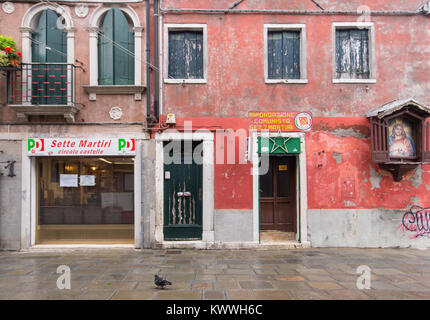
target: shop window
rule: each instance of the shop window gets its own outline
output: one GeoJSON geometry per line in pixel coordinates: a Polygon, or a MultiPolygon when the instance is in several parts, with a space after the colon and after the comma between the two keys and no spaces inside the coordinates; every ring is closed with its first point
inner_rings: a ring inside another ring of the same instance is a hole
{"type": "Polygon", "coordinates": [[[108,11],[104,17],[98,39],[99,71],[98,73],[99,77],[98,81],[99,85],[130,85],[134,84],[134,33],[132,30],[132,25],[127,19],[124,13],[119,8],[113,8],[108,11]]]}
{"type": "Polygon", "coordinates": [[[99,158],[46,157],[40,157],[38,161],[39,196],[37,220],[37,243],[71,242],[84,241],[88,242],[97,241],[117,243],[132,243],[134,238],[134,165],[133,158],[105,157],[99,158]]]}
{"type": "Polygon", "coordinates": [[[420,164],[430,162],[430,123],[426,121],[430,114],[430,109],[412,99],[395,101],[371,111],[366,116],[370,118],[371,130],[372,161],[376,163],[382,168],[392,172],[393,176],[396,181],[400,181],[404,173],[414,168],[420,164]]]}

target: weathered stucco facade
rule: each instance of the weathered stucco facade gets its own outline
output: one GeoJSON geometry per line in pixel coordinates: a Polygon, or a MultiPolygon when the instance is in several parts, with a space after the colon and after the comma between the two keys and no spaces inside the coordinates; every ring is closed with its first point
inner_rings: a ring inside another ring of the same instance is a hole
{"type": "MultiPolygon", "coordinates": [[[[343,247],[430,247],[429,230],[407,231],[401,221],[413,205],[430,208],[430,163],[421,163],[396,182],[391,174],[372,161],[371,128],[366,113],[391,101],[412,98],[425,106],[430,106],[430,17],[425,0],[300,1],[262,0],[162,0],[153,1],[83,2],[84,6],[72,1],[54,3],[31,1],[12,1],[14,11],[0,10],[0,34],[13,37],[23,54],[22,62],[31,62],[32,30],[41,10],[66,8],[58,13],[64,18],[67,35],[67,62],[77,65],[73,84],[78,111],[71,122],[62,115],[32,114],[23,116],[8,104],[6,72],[0,72],[0,162],[15,161],[15,176],[9,178],[7,169],[0,168],[0,249],[17,250],[35,245],[34,232],[37,207],[36,184],[36,159],[27,153],[28,138],[125,138],[137,140],[134,158],[134,247],[172,247],[219,248],[258,247],[261,243],[262,218],[261,181],[257,171],[261,155],[260,144],[266,136],[249,129],[249,111],[307,112],[312,115],[312,130],[272,131],[267,138],[297,139],[301,147],[297,154],[284,154],[284,159],[294,156],[294,186],[294,235],[288,246],[343,247]],[[166,153],[163,149],[168,142],[194,140],[202,143],[201,181],[197,181],[201,206],[200,237],[166,237],[166,206],[171,196],[166,192],[172,170],[165,166],[166,153]],[[98,59],[97,44],[101,21],[108,10],[116,7],[124,13],[134,36],[133,81],[127,86],[102,87],[98,82],[98,59]],[[338,29],[367,30],[369,76],[363,79],[342,79],[336,76],[336,33],[338,29]],[[268,35],[271,30],[288,30],[300,33],[300,77],[286,80],[268,77],[268,35]],[[200,32],[201,75],[183,79],[170,75],[173,56],[168,49],[173,43],[168,35],[183,31],[200,32]],[[121,116],[115,120],[111,109],[120,106],[121,116]],[[174,114],[175,122],[167,124],[167,114],[174,114]],[[150,2],[150,19],[146,15],[146,4],[150,2]],[[150,49],[150,61],[145,57],[150,49]]],[[[429,214],[422,226],[430,228],[429,214]]]]}
{"type": "MultiPolygon", "coordinates": [[[[0,249],[11,250],[25,249],[37,244],[35,238],[39,199],[37,169],[37,156],[33,157],[29,152],[28,139],[45,139],[49,138],[68,139],[112,139],[127,138],[135,140],[135,152],[133,156],[134,194],[134,238],[131,242],[137,248],[143,247],[143,231],[149,224],[144,224],[143,212],[150,210],[153,191],[149,187],[155,160],[151,160],[151,143],[147,129],[146,62],[145,56],[146,46],[146,2],[117,4],[98,2],[87,3],[36,1],[13,1],[0,9],[0,34],[14,38],[17,47],[22,53],[22,63],[32,63],[32,48],[36,43],[32,38],[37,31],[38,19],[43,11],[50,10],[55,11],[60,18],[57,26],[66,33],[67,47],[65,54],[65,61],[77,66],[71,85],[75,92],[72,103],[79,108],[72,121],[61,114],[61,110],[53,115],[43,111],[39,114],[29,114],[24,118],[10,106],[10,92],[6,95],[8,83],[7,71],[0,70],[0,154],[2,163],[0,180],[1,198],[1,212],[0,249]],[[112,8],[120,8],[129,23],[129,27],[134,33],[134,82],[126,88],[119,86],[103,87],[97,84],[97,38],[101,29],[101,20],[104,14],[112,8]],[[13,178],[8,176],[8,169],[4,168],[9,160],[15,161],[13,178]],[[111,111],[113,107],[120,107],[120,117],[113,118],[111,111]],[[149,206],[143,209],[142,204],[149,206]]],[[[149,231],[146,232],[145,246],[149,246],[149,231]]],[[[38,106],[28,102],[33,109],[37,110],[38,106]]]]}
{"type": "MultiPolygon", "coordinates": [[[[430,164],[423,164],[406,174],[400,182],[395,182],[389,172],[380,169],[377,164],[371,162],[370,127],[366,112],[394,100],[412,97],[426,105],[430,105],[430,32],[430,18],[420,10],[423,1],[317,1],[325,10],[320,9],[311,1],[242,1],[230,11],[233,1],[176,1],[164,0],[161,5],[162,25],[199,24],[207,28],[207,58],[205,66],[207,74],[205,83],[172,83],[166,79],[162,85],[162,114],[175,113],[179,129],[183,120],[191,121],[198,128],[248,130],[248,111],[310,111],[313,117],[313,126],[311,132],[306,133],[307,235],[312,246],[360,246],[365,247],[408,246],[429,246],[428,237],[415,237],[415,233],[402,229],[402,216],[413,205],[430,207],[430,164]],[[265,82],[264,25],[305,25],[306,40],[304,49],[306,77],[302,83],[269,83],[265,82]],[[374,35],[372,46],[374,79],[363,83],[337,83],[334,79],[333,64],[335,51],[333,31],[334,23],[372,23],[374,35]],[[360,12],[369,9],[368,15],[360,12]]],[[[216,222],[228,214],[231,220],[219,234],[227,241],[244,224],[252,222],[252,211],[258,203],[253,192],[253,177],[249,173],[251,162],[244,164],[214,164],[214,205],[216,222]]],[[[163,50],[167,50],[164,39],[163,50]]],[[[162,67],[168,67],[165,60],[162,67]]]]}

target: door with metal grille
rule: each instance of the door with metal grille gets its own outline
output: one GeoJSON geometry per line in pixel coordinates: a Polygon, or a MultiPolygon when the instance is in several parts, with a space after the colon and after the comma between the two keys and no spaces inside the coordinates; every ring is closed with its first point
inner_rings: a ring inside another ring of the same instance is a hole
{"type": "Polygon", "coordinates": [[[164,148],[164,240],[196,240],[202,238],[202,164],[199,160],[202,156],[202,142],[180,141],[166,142],[164,148]]]}

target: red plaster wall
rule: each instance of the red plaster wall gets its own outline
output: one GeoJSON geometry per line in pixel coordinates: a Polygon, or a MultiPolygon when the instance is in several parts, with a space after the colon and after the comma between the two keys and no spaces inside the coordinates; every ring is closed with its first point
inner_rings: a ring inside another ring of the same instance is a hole
{"type": "Polygon", "coordinates": [[[415,170],[407,173],[400,182],[394,182],[390,173],[381,169],[375,164],[371,162],[370,145],[370,140],[367,135],[370,130],[367,118],[315,118],[314,123],[314,130],[307,134],[307,170],[308,192],[308,205],[310,209],[358,208],[384,208],[395,209],[404,208],[414,204],[424,206],[430,206],[430,165],[422,165],[421,182],[413,176],[421,174],[415,170]],[[344,189],[349,182],[353,184],[353,192],[352,196],[344,189]],[[341,136],[345,129],[350,129],[349,137],[341,136]],[[332,153],[341,154],[341,160],[335,160],[337,155],[332,153]],[[372,183],[372,179],[377,182],[372,183]]]}
{"type": "MultiPolygon", "coordinates": [[[[246,117],[249,110],[310,110],[314,116],[363,116],[369,110],[396,99],[412,97],[426,104],[430,104],[430,66],[428,58],[430,54],[430,18],[422,14],[418,16],[372,16],[371,21],[375,23],[377,84],[332,84],[332,22],[357,22],[357,16],[337,16],[261,14],[175,14],[164,13],[162,23],[196,23],[207,24],[208,34],[208,84],[163,84],[163,113],[174,112],[179,116],[246,117]],[[308,84],[264,84],[264,55],[263,30],[264,24],[281,24],[284,23],[306,23],[308,84]]],[[[356,10],[358,6],[367,4],[373,9],[400,10],[417,10],[423,1],[399,1],[320,1],[321,4],[330,3],[327,7],[338,10],[343,9],[356,10]]],[[[310,1],[244,1],[236,9],[272,8],[277,9],[319,9],[310,1]]],[[[166,0],[162,2],[163,8],[227,8],[235,1],[178,1],[166,0]]]]}
{"type": "MultiPolygon", "coordinates": [[[[228,119],[223,125],[232,126],[238,121],[243,128],[247,127],[246,118],[249,110],[310,110],[315,118],[312,132],[307,134],[306,144],[307,156],[308,203],[310,209],[351,208],[405,208],[412,204],[430,206],[430,166],[422,165],[422,173],[413,171],[405,175],[401,182],[394,182],[390,174],[371,162],[369,122],[365,117],[366,112],[393,100],[411,97],[430,106],[430,32],[430,18],[422,14],[417,16],[370,16],[375,25],[376,55],[376,84],[332,84],[332,22],[357,22],[357,16],[339,15],[223,14],[171,14],[167,12],[163,14],[163,23],[192,23],[207,24],[208,38],[208,84],[163,84],[163,114],[174,112],[178,118],[202,117],[213,118],[207,125],[228,119]],[[288,24],[305,22],[307,42],[307,72],[308,84],[264,84],[264,24],[288,24]],[[237,117],[242,120],[230,120],[237,117]]],[[[215,208],[252,208],[252,178],[243,166],[215,166],[215,208]]],[[[326,10],[355,10],[365,4],[373,10],[416,10],[424,3],[419,0],[367,0],[339,1],[317,0],[326,10]]],[[[266,9],[319,10],[311,1],[291,0],[245,0],[235,9],[266,9]]],[[[174,8],[227,9],[236,1],[230,0],[162,0],[162,8],[174,8]]]]}

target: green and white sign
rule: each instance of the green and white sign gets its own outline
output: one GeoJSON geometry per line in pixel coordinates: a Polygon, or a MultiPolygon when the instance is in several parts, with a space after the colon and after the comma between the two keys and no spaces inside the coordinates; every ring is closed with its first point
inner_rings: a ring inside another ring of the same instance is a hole
{"type": "Polygon", "coordinates": [[[260,137],[258,141],[258,153],[277,154],[299,154],[301,150],[300,145],[300,138],[282,137],[260,137]]]}

